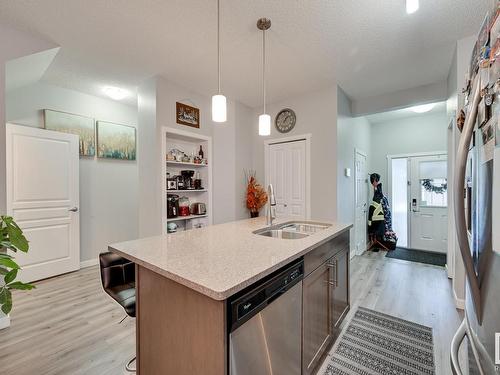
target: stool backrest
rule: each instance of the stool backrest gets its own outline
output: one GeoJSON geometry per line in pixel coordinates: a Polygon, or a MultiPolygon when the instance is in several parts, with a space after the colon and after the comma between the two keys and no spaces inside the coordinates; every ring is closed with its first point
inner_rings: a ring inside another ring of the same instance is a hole
{"type": "Polygon", "coordinates": [[[122,285],[135,283],[135,264],[132,262],[118,255],[111,252],[107,252],[99,254],[100,271],[102,284],[105,291],[110,288],[122,285]]]}

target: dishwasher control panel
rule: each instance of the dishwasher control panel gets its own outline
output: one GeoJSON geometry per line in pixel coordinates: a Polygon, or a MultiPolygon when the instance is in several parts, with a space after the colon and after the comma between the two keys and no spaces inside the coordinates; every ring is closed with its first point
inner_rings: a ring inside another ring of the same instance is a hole
{"type": "Polygon", "coordinates": [[[229,316],[229,326],[231,332],[240,326],[264,308],[282,295],[303,278],[304,270],[304,264],[302,258],[301,260],[285,267],[269,277],[252,285],[249,290],[245,290],[241,296],[235,298],[229,302],[230,306],[229,316]]]}

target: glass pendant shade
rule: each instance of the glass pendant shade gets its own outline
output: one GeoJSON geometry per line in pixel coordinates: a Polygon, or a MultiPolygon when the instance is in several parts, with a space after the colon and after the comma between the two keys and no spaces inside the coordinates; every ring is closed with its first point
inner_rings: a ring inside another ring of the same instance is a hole
{"type": "Polygon", "coordinates": [[[263,114],[259,116],[259,135],[262,136],[266,136],[270,135],[271,131],[271,119],[270,115],[266,114],[263,114]]]}
{"type": "Polygon", "coordinates": [[[221,122],[226,122],[227,120],[227,103],[226,98],[224,95],[218,94],[212,96],[212,121],[220,123],[221,122]]]}

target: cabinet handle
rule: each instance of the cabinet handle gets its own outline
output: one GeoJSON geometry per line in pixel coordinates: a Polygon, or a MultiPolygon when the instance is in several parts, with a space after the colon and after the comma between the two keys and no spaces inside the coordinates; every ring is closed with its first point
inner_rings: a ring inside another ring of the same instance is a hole
{"type": "Polygon", "coordinates": [[[332,278],[329,282],[330,285],[336,288],[338,286],[337,269],[337,261],[338,260],[334,259],[331,261],[327,262],[327,267],[331,269],[334,274],[332,278]]]}

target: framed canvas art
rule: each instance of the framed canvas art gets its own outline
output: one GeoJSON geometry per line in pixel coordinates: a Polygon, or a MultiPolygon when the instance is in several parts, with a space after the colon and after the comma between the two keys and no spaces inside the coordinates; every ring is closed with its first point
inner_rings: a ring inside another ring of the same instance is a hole
{"type": "Polygon", "coordinates": [[[136,129],[135,127],[101,121],[97,121],[97,156],[100,158],[104,158],[126,160],[136,160],[136,129]]]}
{"type": "Polygon", "coordinates": [[[47,109],[43,110],[44,118],[44,125],[45,129],[79,135],[79,150],[80,156],[86,156],[93,157],[95,154],[96,143],[95,138],[95,120],[92,118],[74,114],[51,110],[47,109]]]}

